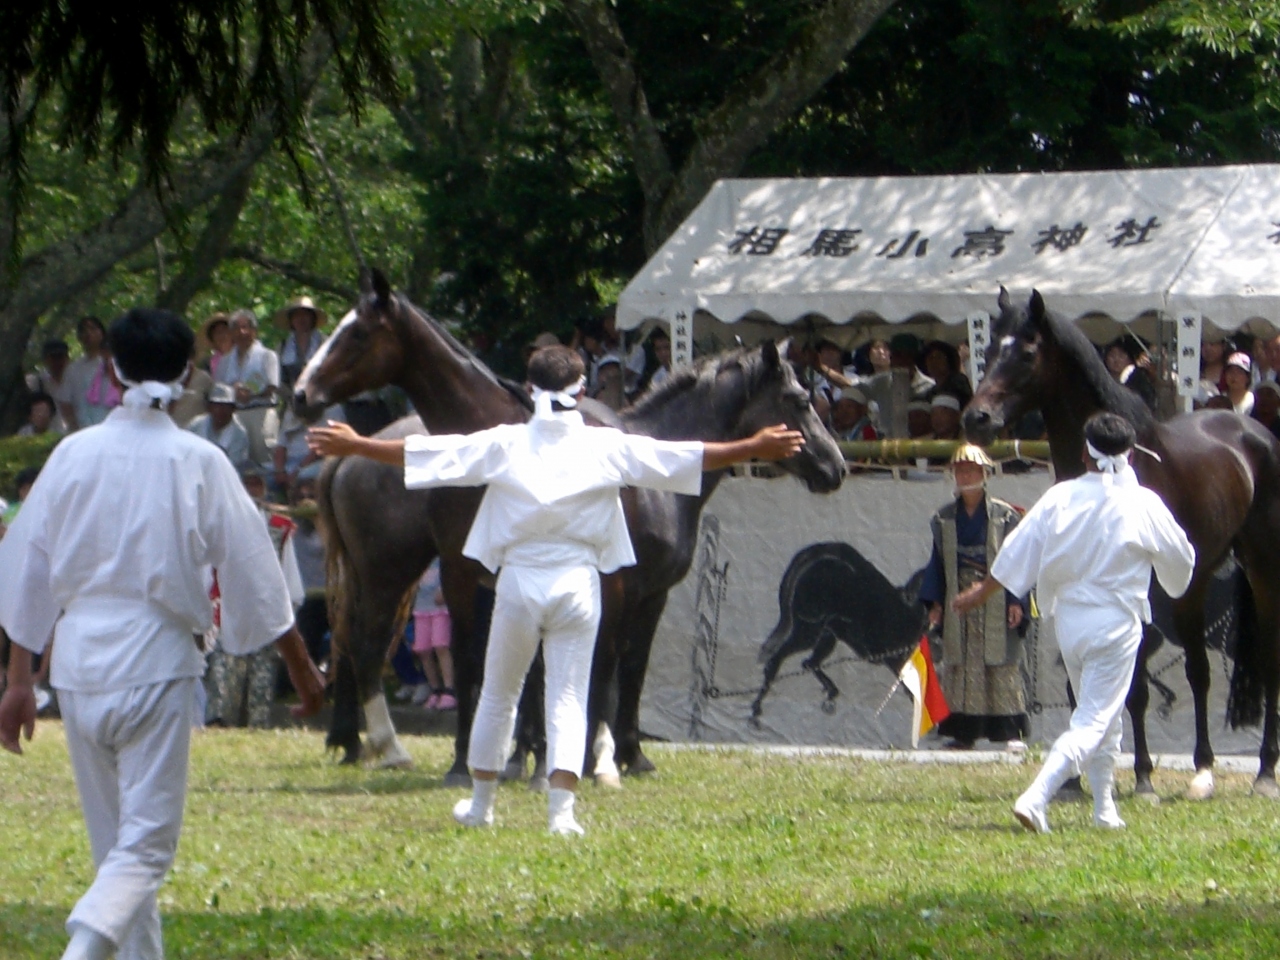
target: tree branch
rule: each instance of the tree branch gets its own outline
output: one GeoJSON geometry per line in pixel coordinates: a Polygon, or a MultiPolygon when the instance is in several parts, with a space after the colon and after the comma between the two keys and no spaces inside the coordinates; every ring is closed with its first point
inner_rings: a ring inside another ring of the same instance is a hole
{"type": "Polygon", "coordinates": [[[633,161],[645,200],[646,209],[659,209],[673,182],[672,163],[650,111],[641,81],[609,0],[563,0],[564,9],[577,28],[609,97],[615,117],[630,143],[633,161]]]}
{"type": "Polygon", "coordinates": [[[313,134],[308,119],[304,117],[304,128],[307,141],[313,155],[321,167],[329,184],[330,192],[338,213],[348,245],[358,268],[362,271],[369,269],[361,248],[347,206],[344,193],[335,174],[328,162],[323,150],[313,134]]]}
{"type": "Polygon", "coordinates": [[[653,253],[703,197],[716,179],[736,175],[751,153],[766,141],[779,125],[809,100],[837,71],[847,55],[897,0],[832,0],[794,35],[784,48],[751,77],[738,86],[702,121],[696,142],[659,207],[646,206],[645,238],[647,251],[653,253]]]}
{"type": "Polygon", "coordinates": [[[331,293],[348,300],[355,301],[358,297],[357,291],[331,278],[313,272],[301,265],[269,257],[256,247],[237,245],[226,248],[226,258],[244,260],[271,272],[285,277],[301,285],[331,293]]]}
{"type": "Polygon", "coordinates": [[[253,168],[250,167],[232,180],[220,196],[209,216],[208,221],[192,252],[186,269],[165,288],[157,298],[157,306],[182,314],[196,294],[208,285],[215,269],[226,256],[231,239],[249,194],[253,179],[253,168]]]}

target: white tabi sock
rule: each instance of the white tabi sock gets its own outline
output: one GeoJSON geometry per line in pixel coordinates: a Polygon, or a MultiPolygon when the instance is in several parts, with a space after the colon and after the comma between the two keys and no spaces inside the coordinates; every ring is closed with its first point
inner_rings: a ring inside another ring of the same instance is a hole
{"type": "Polygon", "coordinates": [[[61,960],[108,960],[116,951],[115,944],[107,937],[77,922],[73,927],[71,939],[63,955],[61,960]]]}
{"type": "Polygon", "coordinates": [[[574,816],[575,791],[559,788],[553,788],[549,791],[548,802],[549,825],[550,833],[565,836],[580,836],[585,833],[584,829],[578,824],[574,816]]]}
{"type": "Polygon", "coordinates": [[[1094,824],[1099,827],[1114,829],[1123,829],[1126,825],[1120,817],[1115,803],[1113,791],[1114,781],[1114,762],[1110,756],[1096,756],[1086,765],[1085,772],[1088,777],[1094,800],[1094,824]]]}
{"type": "Polygon", "coordinates": [[[473,793],[471,798],[459,801],[455,806],[453,812],[454,819],[460,824],[470,827],[491,826],[494,820],[494,805],[498,783],[496,779],[488,780],[473,778],[473,793]]]}

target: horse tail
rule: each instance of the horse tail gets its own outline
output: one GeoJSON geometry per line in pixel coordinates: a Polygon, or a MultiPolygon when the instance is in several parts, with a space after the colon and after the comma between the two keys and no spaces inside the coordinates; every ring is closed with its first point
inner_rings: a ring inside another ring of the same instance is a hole
{"type": "Polygon", "coordinates": [[[326,601],[330,631],[330,661],[335,664],[349,653],[350,616],[355,599],[353,595],[354,585],[348,576],[350,560],[337,519],[332,496],[336,474],[343,461],[339,459],[329,459],[324,464],[318,480],[318,522],[325,547],[326,581],[326,601]]]}
{"type": "Polygon", "coordinates": [[[1237,581],[1236,602],[1238,626],[1233,669],[1227,703],[1227,719],[1232,729],[1242,726],[1257,726],[1262,722],[1265,685],[1262,678],[1260,633],[1253,591],[1243,569],[1237,569],[1236,574],[1237,581]]]}

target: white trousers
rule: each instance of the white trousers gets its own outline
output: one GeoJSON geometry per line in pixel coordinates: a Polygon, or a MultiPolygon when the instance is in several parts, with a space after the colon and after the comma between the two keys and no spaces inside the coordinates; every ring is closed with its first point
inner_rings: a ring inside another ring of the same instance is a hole
{"type": "Polygon", "coordinates": [[[471,769],[497,771],[504,766],[527,673],[541,641],[545,665],[545,708],[549,771],[563,770],[580,776],[585,755],[587,700],[595,640],[600,617],[600,588],[598,571],[589,567],[540,568],[505,566],[498,577],[481,693],[471,732],[468,760],[471,769]]]}
{"type": "Polygon", "coordinates": [[[1103,783],[1108,790],[1120,751],[1123,726],[1122,713],[1130,687],[1142,636],[1142,625],[1136,615],[1122,608],[1060,604],[1055,613],[1055,629],[1063,660],[1078,701],[1068,728],[1055,742],[1041,772],[1031,789],[1042,795],[1036,799],[1045,804],[1067,778],[1086,773],[1096,796],[1103,783]]]}
{"type": "Polygon", "coordinates": [[[67,922],[69,933],[81,925],[110,939],[118,948],[117,960],[158,960],[164,956],[156,893],[175,857],[186,793],[191,725],[198,678],[169,681],[108,693],[57,692],[69,750],[97,873],[93,884],[75,906],[67,922]]]}

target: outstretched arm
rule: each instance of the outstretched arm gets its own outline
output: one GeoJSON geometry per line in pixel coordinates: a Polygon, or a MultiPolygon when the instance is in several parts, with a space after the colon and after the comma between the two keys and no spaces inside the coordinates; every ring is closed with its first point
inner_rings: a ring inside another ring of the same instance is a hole
{"type": "Polygon", "coordinates": [[[751,437],[733,441],[704,443],[702,467],[704,471],[713,471],[752,459],[771,461],[783,460],[799,452],[804,445],[804,437],[800,431],[790,429],[784,424],[763,428],[751,437]]]}
{"type": "Polygon", "coordinates": [[[998,590],[1003,589],[1002,585],[989,574],[984,580],[971,586],[955,596],[952,602],[953,609],[958,613],[963,614],[979,606],[998,590]]]}
{"type": "Polygon", "coordinates": [[[404,467],[404,440],[382,440],[362,436],[346,423],[327,421],[325,425],[311,428],[307,435],[308,448],[318,457],[356,455],[394,466],[404,467]]]}

